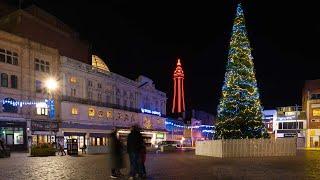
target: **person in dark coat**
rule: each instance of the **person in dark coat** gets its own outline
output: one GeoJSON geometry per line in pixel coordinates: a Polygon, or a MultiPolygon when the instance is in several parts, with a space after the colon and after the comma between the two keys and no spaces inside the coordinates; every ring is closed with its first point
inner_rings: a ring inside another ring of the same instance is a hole
{"type": "Polygon", "coordinates": [[[143,138],[140,132],[139,126],[135,125],[131,128],[131,131],[128,136],[127,141],[127,151],[129,155],[130,163],[130,179],[132,179],[137,175],[135,174],[140,174],[141,176],[140,168],[141,170],[139,161],[140,159],[140,154],[143,143],[143,138]]]}
{"type": "Polygon", "coordinates": [[[110,140],[110,156],[111,162],[110,160],[111,174],[110,178],[118,178],[120,175],[121,177],[120,169],[123,168],[122,150],[122,146],[120,141],[117,137],[116,134],[116,130],[115,130],[111,133],[110,140]]]}
{"type": "Polygon", "coordinates": [[[143,143],[142,147],[140,151],[140,155],[139,159],[140,167],[139,165],[140,169],[139,174],[140,174],[142,178],[146,178],[146,170],[145,168],[146,154],[147,151],[146,150],[146,145],[143,143]]]}

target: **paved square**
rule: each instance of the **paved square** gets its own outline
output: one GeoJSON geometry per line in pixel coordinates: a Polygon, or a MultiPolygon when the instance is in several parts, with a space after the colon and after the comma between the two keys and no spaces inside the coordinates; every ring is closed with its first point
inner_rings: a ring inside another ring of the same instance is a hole
{"type": "MultiPolygon", "coordinates": [[[[288,179],[320,179],[320,151],[298,151],[297,157],[281,157],[259,158],[232,158],[224,159],[200,156],[195,156],[193,152],[181,152],[161,154],[149,153],[147,157],[146,168],[147,166],[148,179],[212,179],[279,179],[283,180],[288,179]]],[[[11,158],[0,159],[0,179],[7,180],[16,179],[14,180],[23,179],[86,179],[109,179],[110,173],[107,161],[108,155],[87,155],[80,157],[61,156],[49,157],[27,157],[27,154],[19,153],[14,153],[11,158]]]]}

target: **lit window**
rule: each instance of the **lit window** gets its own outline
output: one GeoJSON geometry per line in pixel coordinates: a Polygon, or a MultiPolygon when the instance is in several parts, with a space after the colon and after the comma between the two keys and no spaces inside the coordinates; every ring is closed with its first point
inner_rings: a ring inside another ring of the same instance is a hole
{"type": "Polygon", "coordinates": [[[111,111],[107,111],[107,118],[112,118],[112,112],[111,111]]]}
{"type": "Polygon", "coordinates": [[[74,107],[71,109],[71,114],[73,115],[77,115],[78,113],[78,108],[74,107]]]}
{"type": "Polygon", "coordinates": [[[98,112],[98,117],[103,117],[103,112],[104,111],[100,110],[98,112]]]}
{"type": "Polygon", "coordinates": [[[37,115],[46,115],[47,117],[48,113],[48,108],[44,108],[38,107],[37,110],[37,115]]]}
{"type": "Polygon", "coordinates": [[[88,111],[88,116],[92,117],[95,116],[95,112],[94,108],[89,108],[88,111]]]}
{"type": "Polygon", "coordinates": [[[320,116],[320,108],[317,108],[312,110],[313,116],[320,116]]]}
{"type": "Polygon", "coordinates": [[[71,83],[77,83],[77,78],[75,77],[71,77],[70,80],[71,83]]]}

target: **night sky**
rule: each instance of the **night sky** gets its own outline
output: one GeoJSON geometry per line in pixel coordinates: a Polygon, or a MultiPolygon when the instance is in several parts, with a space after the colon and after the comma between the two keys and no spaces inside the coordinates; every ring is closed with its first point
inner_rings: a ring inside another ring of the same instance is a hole
{"type": "MultiPolygon", "coordinates": [[[[216,109],[220,96],[223,82],[231,32],[237,1],[227,0],[218,0],[205,2],[195,1],[191,2],[174,0],[168,1],[150,1],[118,0],[105,2],[100,0],[80,1],[24,0],[23,7],[34,4],[54,15],[77,31],[82,39],[92,43],[93,51],[105,60],[111,71],[133,79],[142,74],[150,78],[155,82],[156,88],[167,93],[168,101],[167,106],[169,111],[172,105],[172,99],[173,85],[172,74],[175,68],[177,57],[181,58],[185,74],[185,92],[187,107],[203,110],[216,114],[216,109]]],[[[247,0],[242,2],[246,19],[246,23],[253,54],[257,78],[262,104],[266,109],[280,106],[301,104],[301,91],[305,80],[320,78],[320,59],[318,55],[319,50],[320,16],[318,12],[316,2],[296,1],[280,1],[260,0],[247,0]]]]}

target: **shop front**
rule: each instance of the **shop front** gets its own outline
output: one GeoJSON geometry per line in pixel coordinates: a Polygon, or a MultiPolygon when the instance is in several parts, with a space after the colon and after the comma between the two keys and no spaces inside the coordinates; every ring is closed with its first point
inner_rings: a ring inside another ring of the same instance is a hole
{"type": "Polygon", "coordinates": [[[59,130],[58,123],[57,121],[49,120],[32,120],[31,123],[31,144],[34,145],[50,143],[55,143],[56,141],[56,137],[57,133],[59,130]]]}
{"type": "Polygon", "coordinates": [[[67,140],[70,139],[77,139],[78,145],[78,150],[84,146],[84,144],[88,145],[88,141],[86,141],[86,133],[80,132],[64,132],[64,147],[66,150],[67,146],[67,140]]]}
{"type": "MultiPolygon", "coordinates": [[[[162,141],[166,140],[167,132],[163,130],[158,131],[156,130],[142,130],[141,133],[143,137],[143,139],[147,147],[153,147],[158,143],[161,141],[162,141]]],[[[126,128],[120,128],[119,130],[118,128],[118,133],[117,135],[123,144],[127,145],[127,137],[130,132],[130,130],[126,128]]]]}
{"type": "Polygon", "coordinates": [[[320,129],[308,129],[307,132],[308,138],[307,147],[314,148],[320,148],[320,129]]]}
{"type": "Polygon", "coordinates": [[[0,139],[4,140],[5,143],[11,150],[12,151],[27,150],[27,145],[26,126],[26,122],[22,122],[6,121],[0,121],[0,139]]]}

